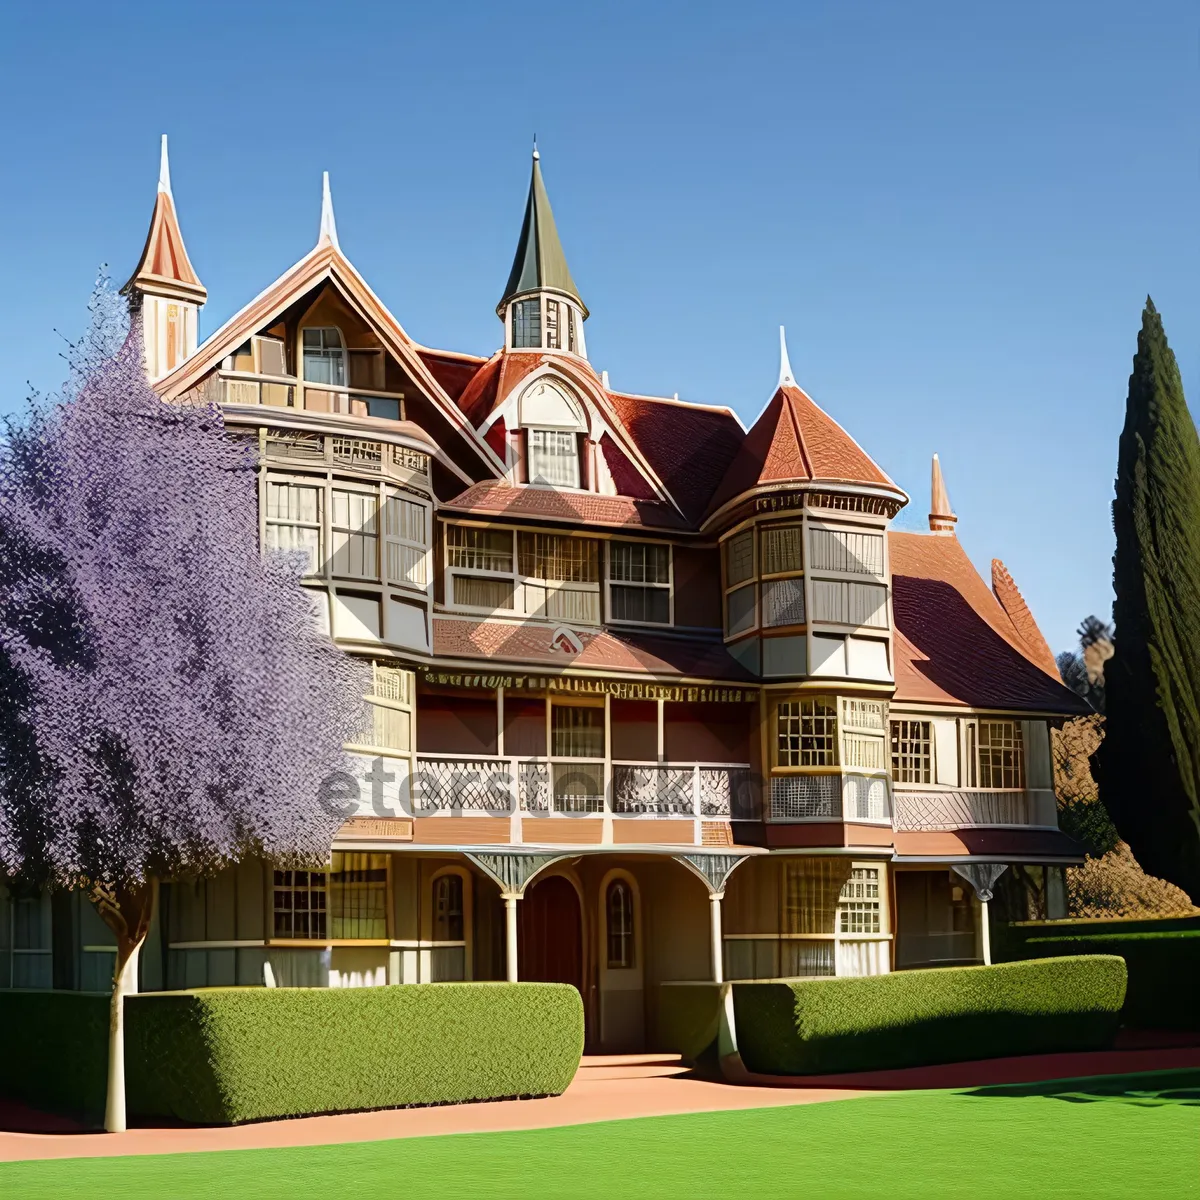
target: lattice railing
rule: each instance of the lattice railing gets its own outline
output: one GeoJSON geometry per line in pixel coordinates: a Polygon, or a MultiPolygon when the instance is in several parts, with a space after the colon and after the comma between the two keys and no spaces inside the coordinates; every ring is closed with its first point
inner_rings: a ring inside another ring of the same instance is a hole
{"type": "Polygon", "coordinates": [[[416,812],[450,810],[476,811],[499,814],[512,812],[514,785],[509,759],[475,759],[421,755],[413,781],[413,807],[416,812]]]}
{"type": "Polygon", "coordinates": [[[772,819],[840,819],[842,812],[842,780],[840,775],[832,773],[820,775],[793,775],[772,777],[770,792],[770,813],[772,819]]]}
{"type": "Polygon", "coordinates": [[[967,791],[921,792],[898,790],[894,797],[895,812],[894,823],[897,830],[929,830],[995,826],[1008,827],[1056,827],[1057,821],[1053,792],[1047,791],[967,791]]]}
{"type": "Polygon", "coordinates": [[[727,817],[737,820],[756,820],[761,816],[759,803],[750,766],[701,766],[697,768],[699,777],[700,813],[706,817],[727,817]]]}
{"type": "Polygon", "coordinates": [[[550,812],[550,771],[548,763],[539,761],[522,761],[518,766],[519,795],[522,810],[527,812],[546,813],[550,812]]]}
{"type": "Polygon", "coordinates": [[[843,777],[843,811],[846,820],[887,821],[891,819],[891,809],[888,778],[881,774],[861,774],[845,773],[843,777]]]}
{"type": "Polygon", "coordinates": [[[695,768],[670,766],[638,766],[613,764],[613,812],[617,814],[672,815],[694,815],[696,806],[695,783],[695,768]]]}

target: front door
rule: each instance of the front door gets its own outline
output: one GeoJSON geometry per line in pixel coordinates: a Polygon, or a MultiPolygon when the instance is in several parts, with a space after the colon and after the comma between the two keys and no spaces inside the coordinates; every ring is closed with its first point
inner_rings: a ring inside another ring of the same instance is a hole
{"type": "Polygon", "coordinates": [[[553,875],[534,882],[526,891],[518,906],[519,926],[518,978],[523,981],[558,982],[570,984],[582,993],[583,977],[582,927],[579,899],[574,887],[565,877],[553,875]]]}

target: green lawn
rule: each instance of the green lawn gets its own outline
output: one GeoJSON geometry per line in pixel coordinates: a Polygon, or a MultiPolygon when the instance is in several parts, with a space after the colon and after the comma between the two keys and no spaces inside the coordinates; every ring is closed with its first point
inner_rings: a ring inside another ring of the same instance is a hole
{"type": "Polygon", "coordinates": [[[413,1197],[666,1197],[860,1197],[1081,1197],[1153,1197],[1158,1200],[1200,1197],[1200,1072],[1188,1071],[1054,1085],[900,1094],[784,1108],[653,1118],[528,1132],[466,1135],[309,1148],[24,1163],[0,1166],[0,1195],[28,1199],[83,1195],[139,1197],[413,1197]]]}

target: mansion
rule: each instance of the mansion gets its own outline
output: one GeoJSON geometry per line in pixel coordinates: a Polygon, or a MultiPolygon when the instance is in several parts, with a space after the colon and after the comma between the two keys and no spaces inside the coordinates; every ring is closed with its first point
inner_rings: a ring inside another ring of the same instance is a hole
{"type": "MultiPolygon", "coordinates": [[[[165,141],[149,237],[124,292],[142,321],[148,379],[165,402],[219,404],[229,433],[257,445],[262,546],[307,555],[306,582],[323,625],[343,649],[372,663],[371,723],[349,749],[361,787],[323,871],[286,871],[252,860],[209,880],[169,883],[141,958],[143,989],[242,984],[351,986],[460,979],[557,980],[581,990],[591,1050],[652,1049],[660,988],[688,981],[866,974],[987,959],[987,902],[999,872],[1016,863],[1039,875],[1051,908],[1062,902],[1063,867],[1082,861],[1082,850],[1057,829],[1051,730],[1088,708],[1060,682],[1052,653],[1002,562],[985,583],[962,548],[936,454],[926,534],[890,528],[909,496],[795,381],[782,338],[779,383],[748,430],[731,409],[615,390],[588,359],[586,303],[566,264],[536,152],[512,269],[498,299],[498,350],[486,357],[418,344],[341,250],[326,175],[317,245],[201,342],[198,316],[208,294],[185,248],[170,182],[165,141]]],[[[0,986],[108,987],[111,936],[78,895],[9,903],[0,944],[0,986]]]]}

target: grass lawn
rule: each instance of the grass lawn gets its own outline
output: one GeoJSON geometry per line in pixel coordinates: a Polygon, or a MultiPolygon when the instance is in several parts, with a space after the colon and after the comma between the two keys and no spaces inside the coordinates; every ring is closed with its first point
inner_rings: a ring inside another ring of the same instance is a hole
{"type": "Polygon", "coordinates": [[[178,1198],[191,1197],[447,1197],[707,1197],[922,1197],[1153,1197],[1158,1200],[1200,1197],[1200,1071],[1063,1083],[888,1095],[791,1107],[641,1119],[539,1131],[464,1135],[304,1148],[20,1163],[0,1167],[0,1195],[32,1199],[81,1195],[178,1198]]]}

